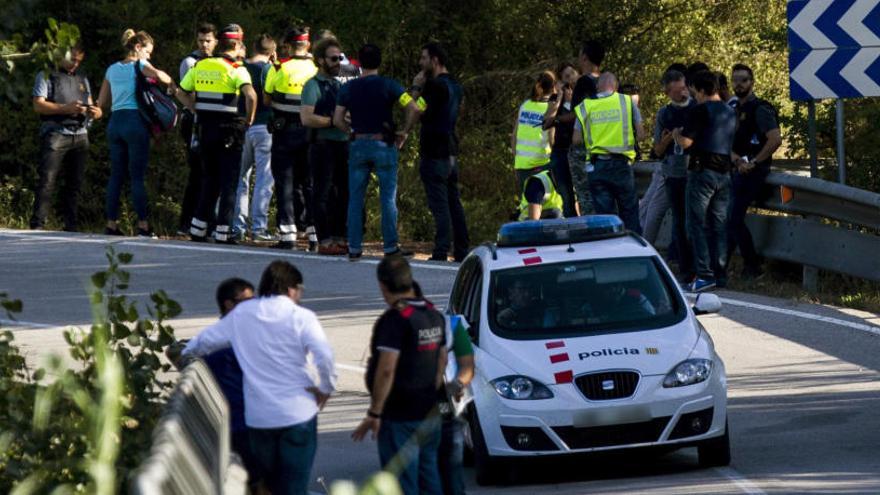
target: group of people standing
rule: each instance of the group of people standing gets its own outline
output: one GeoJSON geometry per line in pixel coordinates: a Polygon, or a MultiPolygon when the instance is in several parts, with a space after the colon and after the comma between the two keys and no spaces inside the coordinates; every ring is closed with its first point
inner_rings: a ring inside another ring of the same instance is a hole
{"type": "Polygon", "coordinates": [[[456,122],[462,97],[461,87],[447,71],[448,57],[442,46],[432,42],[421,47],[420,69],[409,88],[379,74],[383,54],[378,46],[366,43],[358,52],[356,61],[346,57],[338,40],[327,30],[312,38],[308,27],[293,27],[277,42],[267,34],[259,34],[247,50],[243,28],[233,23],[219,30],[207,23],[197,29],[196,49],[181,61],[178,82],[149,62],[155,43],[150,34],[127,29],[121,40],[127,55],[107,69],[97,104],[93,104],[87,78],[77,70],[86,52],[81,44],[74,47],[51,75],[38,74],[34,92],[34,107],[43,119],[43,154],[31,228],[43,228],[58,175],[65,170],[65,229],[77,231],[76,200],[88,147],[87,131],[91,122],[110,110],[109,132],[111,167],[106,204],[106,235],[122,235],[118,225],[120,195],[125,177],[130,179],[139,236],[155,237],[150,226],[145,181],[151,135],[138,110],[137,87],[141,76],[161,84],[184,108],[180,126],[190,171],[182,200],[179,233],[199,242],[235,243],[248,237],[256,242],[274,242],[277,249],[295,249],[298,236],[307,238],[308,250],[327,255],[347,255],[352,262],[361,258],[363,250],[364,202],[371,172],[379,179],[383,250],[386,255],[412,255],[400,247],[397,226],[398,150],[420,122],[420,172],[436,227],[433,260],[462,260],[470,248],[467,227],[458,189],[456,122]],[[273,192],[277,202],[277,235],[272,233],[267,220],[273,192]],[[402,107],[406,119],[398,126],[393,115],[394,106],[402,107]],[[253,200],[248,199],[253,174],[253,200]]]}
{"type": "MultiPolygon", "coordinates": [[[[222,318],[192,339],[170,347],[169,357],[179,365],[200,356],[211,369],[230,405],[231,448],[242,457],[253,493],[307,494],[317,445],[317,415],[336,388],[336,374],[332,349],[315,313],[300,305],[304,288],[302,273],[286,261],[274,261],[264,270],[256,294],[253,285],[237,277],[220,283],[216,297],[222,318]],[[317,381],[310,374],[310,363],[317,371],[317,381]]],[[[357,442],[370,435],[376,440],[381,466],[398,478],[404,494],[464,494],[462,471],[463,425],[454,406],[474,376],[474,357],[466,323],[461,318],[444,316],[424,297],[407,260],[402,256],[385,257],[377,267],[378,286],[388,307],[375,324],[370,343],[370,356],[365,379],[372,398],[363,419],[351,436],[357,442]],[[450,352],[455,365],[447,369],[450,352]]]]}
{"type": "Polygon", "coordinates": [[[664,217],[671,212],[673,228],[669,259],[677,261],[680,282],[694,292],[725,286],[727,282],[727,264],[737,247],[744,260],[743,276],[761,276],[762,262],[745,222],[747,209],[759,196],[781,138],[775,107],[753,94],[754,76],[752,69],[742,63],[732,66],[731,76],[735,95],[730,95],[726,74],[710,71],[706,63],[674,64],[666,70],[660,83],[670,101],[657,112],[651,156],[658,161],[651,183],[640,203],[637,196],[632,165],[640,152],[637,144],[646,137],[638,100],[638,88],[632,85],[620,86],[615,74],[600,69],[606,53],[599,42],[585,42],[578,57],[578,68],[569,63],[539,75],[530,97],[518,110],[512,141],[516,179],[522,194],[517,216],[520,220],[567,217],[594,213],[619,215],[629,231],[642,233],[648,242],[655,243],[664,217]]]}

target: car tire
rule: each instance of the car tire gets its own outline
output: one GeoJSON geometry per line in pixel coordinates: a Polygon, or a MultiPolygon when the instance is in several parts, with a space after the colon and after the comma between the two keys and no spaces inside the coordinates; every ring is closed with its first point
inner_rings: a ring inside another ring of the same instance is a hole
{"type": "Polygon", "coordinates": [[[501,481],[500,468],[498,461],[488,454],[488,451],[478,417],[474,408],[468,423],[471,433],[471,437],[473,444],[473,461],[477,484],[481,486],[488,486],[497,484],[501,481]]]}
{"type": "Polygon", "coordinates": [[[718,437],[712,438],[701,443],[697,446],[698,450],[698,461],[701,468],[729,466],[731,459],[729,429],[728,423],[725,421],[725,431],[723,435],[718,437]]]}

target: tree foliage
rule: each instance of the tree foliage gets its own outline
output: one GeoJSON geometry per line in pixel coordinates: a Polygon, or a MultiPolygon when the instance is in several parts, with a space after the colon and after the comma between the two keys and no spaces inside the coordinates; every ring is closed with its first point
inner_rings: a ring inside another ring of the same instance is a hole
{"type": "MultiPolygon", "coordinates": [[[[191,50],[197,23],[207,20],[221,26],[234,21],[243,26],[249,39],[263,31],[279,37],[290,25],[304,23],[315,29],[329,28],[338,35],[345,51],[352,55],[366,40],[380,45],[384,50],[383,72],[407,84],[417,70],[419,46],[431,39],[445,43],[452,60],[451,69],[464,85],[465,97],[459,128],[462,144],[459,158],[463,200],[475,240],[491,239],[517,201],[509,140],[514,114],[538,72],[575,59],[581,42],[591,38],[599,39],[609,48],[604,68],[642,88],[642,110],[648,124],[665,99],[658,82],[668,64],[700,60],[728,74],[733,63],[746,62],[756,71],[756,92],[775,103],[781,112],[787,154],[796,158],[805,156],[805,109],[788,101],[785,2],[714,0],[683,2],[676,0],[622,0],[612,3],[589,0],[503,2],[499,0],[443,1],[438,0],[353,2],[342,0],[303,1],[155,0],[151,2],[16,0],[6,9],[22,14],[7,21],[9,32],[20,32],[23,41],[41,38],[47,16],[78,26],[88,49],[85,67],[97,88],[106,67],[122,55],[118,37],[126,26],[149,31],[156,40],[153,62],[173,75],[181,58],[191,50]]],[[[0,175],[6,175],[7,190],[0,183],[0,223],[19,224],[28,214],[38,153],[37,121],[26,102],[1,102],[2,112],[22,117],[0,122],[0,139],[18,144],[12,149],[0,149],[0,175]]],[[[186,175],[182,141],[169,135],[153,149],[148,178],[152,218],[159,233],[174,232],[186,175]]],[[[401,157],[399,196],[401,235],[412,240],[431,240],[434,231],[417,170],[417,143],[411,142],[401,157]]],[[[871,119],[880,109],[872,99],[849,104],[848,140],[853,184],[877,190],[876,146],[862,145],[873,138],[871,119]]],[[[97,227],[103,219],[103,200],[109,165],[103,121],[92,127],[92,151],[83,191],[83,222],[97,227]]],[[[380,236],[375,186],[368,197],[368,236],[380,236]]],[[[820,149],[833,142],[827,109],[820,104],[820,149]]],[[[31,77],[34,67],[19,67],[31,77]]]]}

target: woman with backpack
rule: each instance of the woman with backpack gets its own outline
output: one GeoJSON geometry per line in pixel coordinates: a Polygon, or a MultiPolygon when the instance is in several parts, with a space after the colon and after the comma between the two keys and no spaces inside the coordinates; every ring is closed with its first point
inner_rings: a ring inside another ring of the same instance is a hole
{"type": "MultiPolygon", "coordinates": [[[[156,238],[148,224],[147,194],[145,184],[145,175],[148,162],[151,133],[139,110],[137,96],[137,76],[135,63],[145,77],[154,79],[167,86],[172,93],[178,95],[178,88],[168,74],[154,67],[148,61],[155,45],[152,38],[147,32],[128,29],[122,34],[122,42],[127,54],[122,60],[113,64],[107,69],[97,103],[105,112],[108,108],[112,111],[107,131],[110,149],[111,173],[107,189],[105,214],[107,219],[105,235],[123,235],[118,226],[121,191],[126,172],[131,179],[132,198],[138,219],[137,230],[138,237],[156,238]]],[[[177,98],[186,105],[188,101],[183,94],[177,98]]]]}

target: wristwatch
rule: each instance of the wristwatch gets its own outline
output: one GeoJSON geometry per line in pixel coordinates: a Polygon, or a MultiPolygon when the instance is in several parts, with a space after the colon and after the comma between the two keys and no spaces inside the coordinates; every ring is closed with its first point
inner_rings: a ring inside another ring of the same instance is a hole
{"type": "Polygon", "coordinates": [[[371,410],[368,409],[367,413],[367,417],[374,419],[379,419],[381,416],[379,414],[375,413],[371,410]]]}

